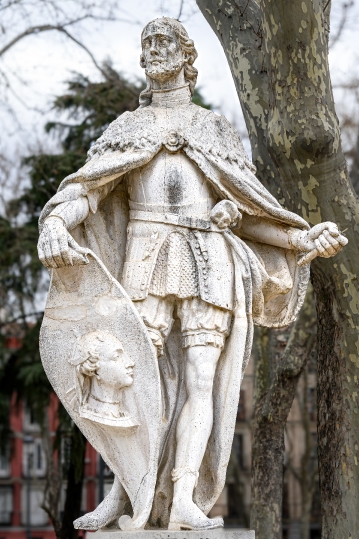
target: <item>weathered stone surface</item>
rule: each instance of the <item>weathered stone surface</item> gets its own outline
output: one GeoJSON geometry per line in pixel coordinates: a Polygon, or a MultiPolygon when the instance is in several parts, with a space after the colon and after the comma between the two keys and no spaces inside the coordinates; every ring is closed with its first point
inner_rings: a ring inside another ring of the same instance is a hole
{"type": "Polygon", "coordinates": [[[140,530],[133,532],[126,532],[115,530],[103,531],[105,530],[98,530],[97,532],[89,534],[89,539],[255,539],[255,532],[250,530],[234,529],[227,529],[222,529],[203,531],[182,531],[176,532],[164,530],[140,530]]]}
{"type": "MultiPolygon", "coordinates": [[[[129,496],[136,501],[133,509],[141,513],[148,503],[148,512],[152,504],[136,493],[146,480],[148,490],[153,490],[156,479],[161,416],[161,398],[157,359],[143,322],[133,304],[121,286],[110,274],[94,254],[89,252],[87,256],[89,263],[71,268],[66,267],[53,270],[50,289],[40,335],[40,351],[46,374],[66,409],[95,449],[99,451],[126,489],[129,496]]],[[[119,483],[105,504],[123,508],[126,497],[119,483]]],[[[111,519],[113,513],[106,507],[106,520],[111,519]]]]}
{"type": "Polygon", "coordinates": [[[277,328],[293,321],[303,302],[309,275],[308,263],[316,256],[333,256],[346,242],[334,223],[322,223],[310,229],[303,219],[283,208],[258,181],[238,134],[225,119],[190,102],[198,71],[192,66],[198,54],[180,22],[164,17],[148,24],[142,34],[141,64],[145,69],[148,85],[140,97],[140,109],[116,119],[90,149],[87,164],[62,182],[56,195],[46,205],[40,218],[39,257],[53,273],[41,336],[41,356],[50,381],[67,410],[116,475],[112,490],[96,510],[76,520],[75,527],[94,531],[113,522],[125,531],[141,529],[146,523],[173,530],[184,527],[216,535],[232,533],[202,531],[224,526],[222,518],[210,519],[206,516],[222,491],[232,443],[241,379],[251,351],[253,323],[277,328]]]}

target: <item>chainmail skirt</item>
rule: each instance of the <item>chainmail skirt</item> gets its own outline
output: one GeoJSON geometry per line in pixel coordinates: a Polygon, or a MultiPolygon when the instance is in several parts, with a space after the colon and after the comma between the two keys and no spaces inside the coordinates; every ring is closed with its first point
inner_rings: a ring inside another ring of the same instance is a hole
{"type": "Polygon", "coordinates": [[[153,274],[149,290],[151,294],[162,297],[170,295],[174,295],[180,298],[199,297],[199,289],[197,265],[186,235],[178,231],[174,231],[169,234],[159,252],[153,274]]]}

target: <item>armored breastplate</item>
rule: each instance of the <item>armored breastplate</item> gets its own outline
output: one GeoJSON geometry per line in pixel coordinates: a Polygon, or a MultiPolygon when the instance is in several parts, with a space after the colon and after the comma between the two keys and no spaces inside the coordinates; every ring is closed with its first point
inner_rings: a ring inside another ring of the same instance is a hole
{"type": "Polygon", "coordinates": [[[164,148],[150,163],[143,167],[132,171],[129,176],[129,195],[131,209],[149,212],[175,214],[187,217],[208,218],[210,211],[216,203],[217,198],[211,185],[196,165],[182,152],[173,153],[164,148]]]}

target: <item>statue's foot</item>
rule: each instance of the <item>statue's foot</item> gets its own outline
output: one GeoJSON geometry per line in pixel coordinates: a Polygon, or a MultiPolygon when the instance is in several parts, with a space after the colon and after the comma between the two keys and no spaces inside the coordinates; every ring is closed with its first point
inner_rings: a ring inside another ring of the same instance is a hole
{"type": "Polygon", "coordinates": [[[97,517],[93,516],[93,513],[89,513],[85,515],[76,519],[73,523],[75,529],[90,530],[91,530],[95,531],[99,529],[99,526],[97,517]]]}
{"type": "Polygon", "coordinates": [[[219,528],[224,526],[223,518],[216,518],[210,519],[192,502],[188,503],[182,502],[180,503],[173,503],[168,530],[176,531],[185,530],[207,530],[219,528]]]}
{"type": "Polygon", "coordinates": [[[120,512],[117,504],[113,507],[109,507],[99,506],[94,512],[90,512],[79,518],[75,520],[73,524],[75,529],[89,530],[94,531],[105,527],[112,523],[119,516],[120,512]]]}
{"type": "Polygon", "coordinates": [[[128,498],[120,482],[116,476],[111,490],[95,510],[84,515],[73,522],[74,528],[93,531],[103,528],[109,525],[119,518],[123,511],[126,502],[128,498]]]}

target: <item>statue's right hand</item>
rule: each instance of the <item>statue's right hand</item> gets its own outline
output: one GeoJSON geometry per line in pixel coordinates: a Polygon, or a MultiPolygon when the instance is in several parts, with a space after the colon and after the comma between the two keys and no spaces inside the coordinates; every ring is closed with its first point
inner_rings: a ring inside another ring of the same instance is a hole
{"type": "Polygon", "coordinates": [[[45,221],[38,242],[38,252],[39,258],[45,267],[50,268],[58,268],[71,265],[75,265],[88,264],[87,254],[88,250],[79,246],[72,237],[67,230],[62,219],[55,216],[50,216],[45,221]]]}

